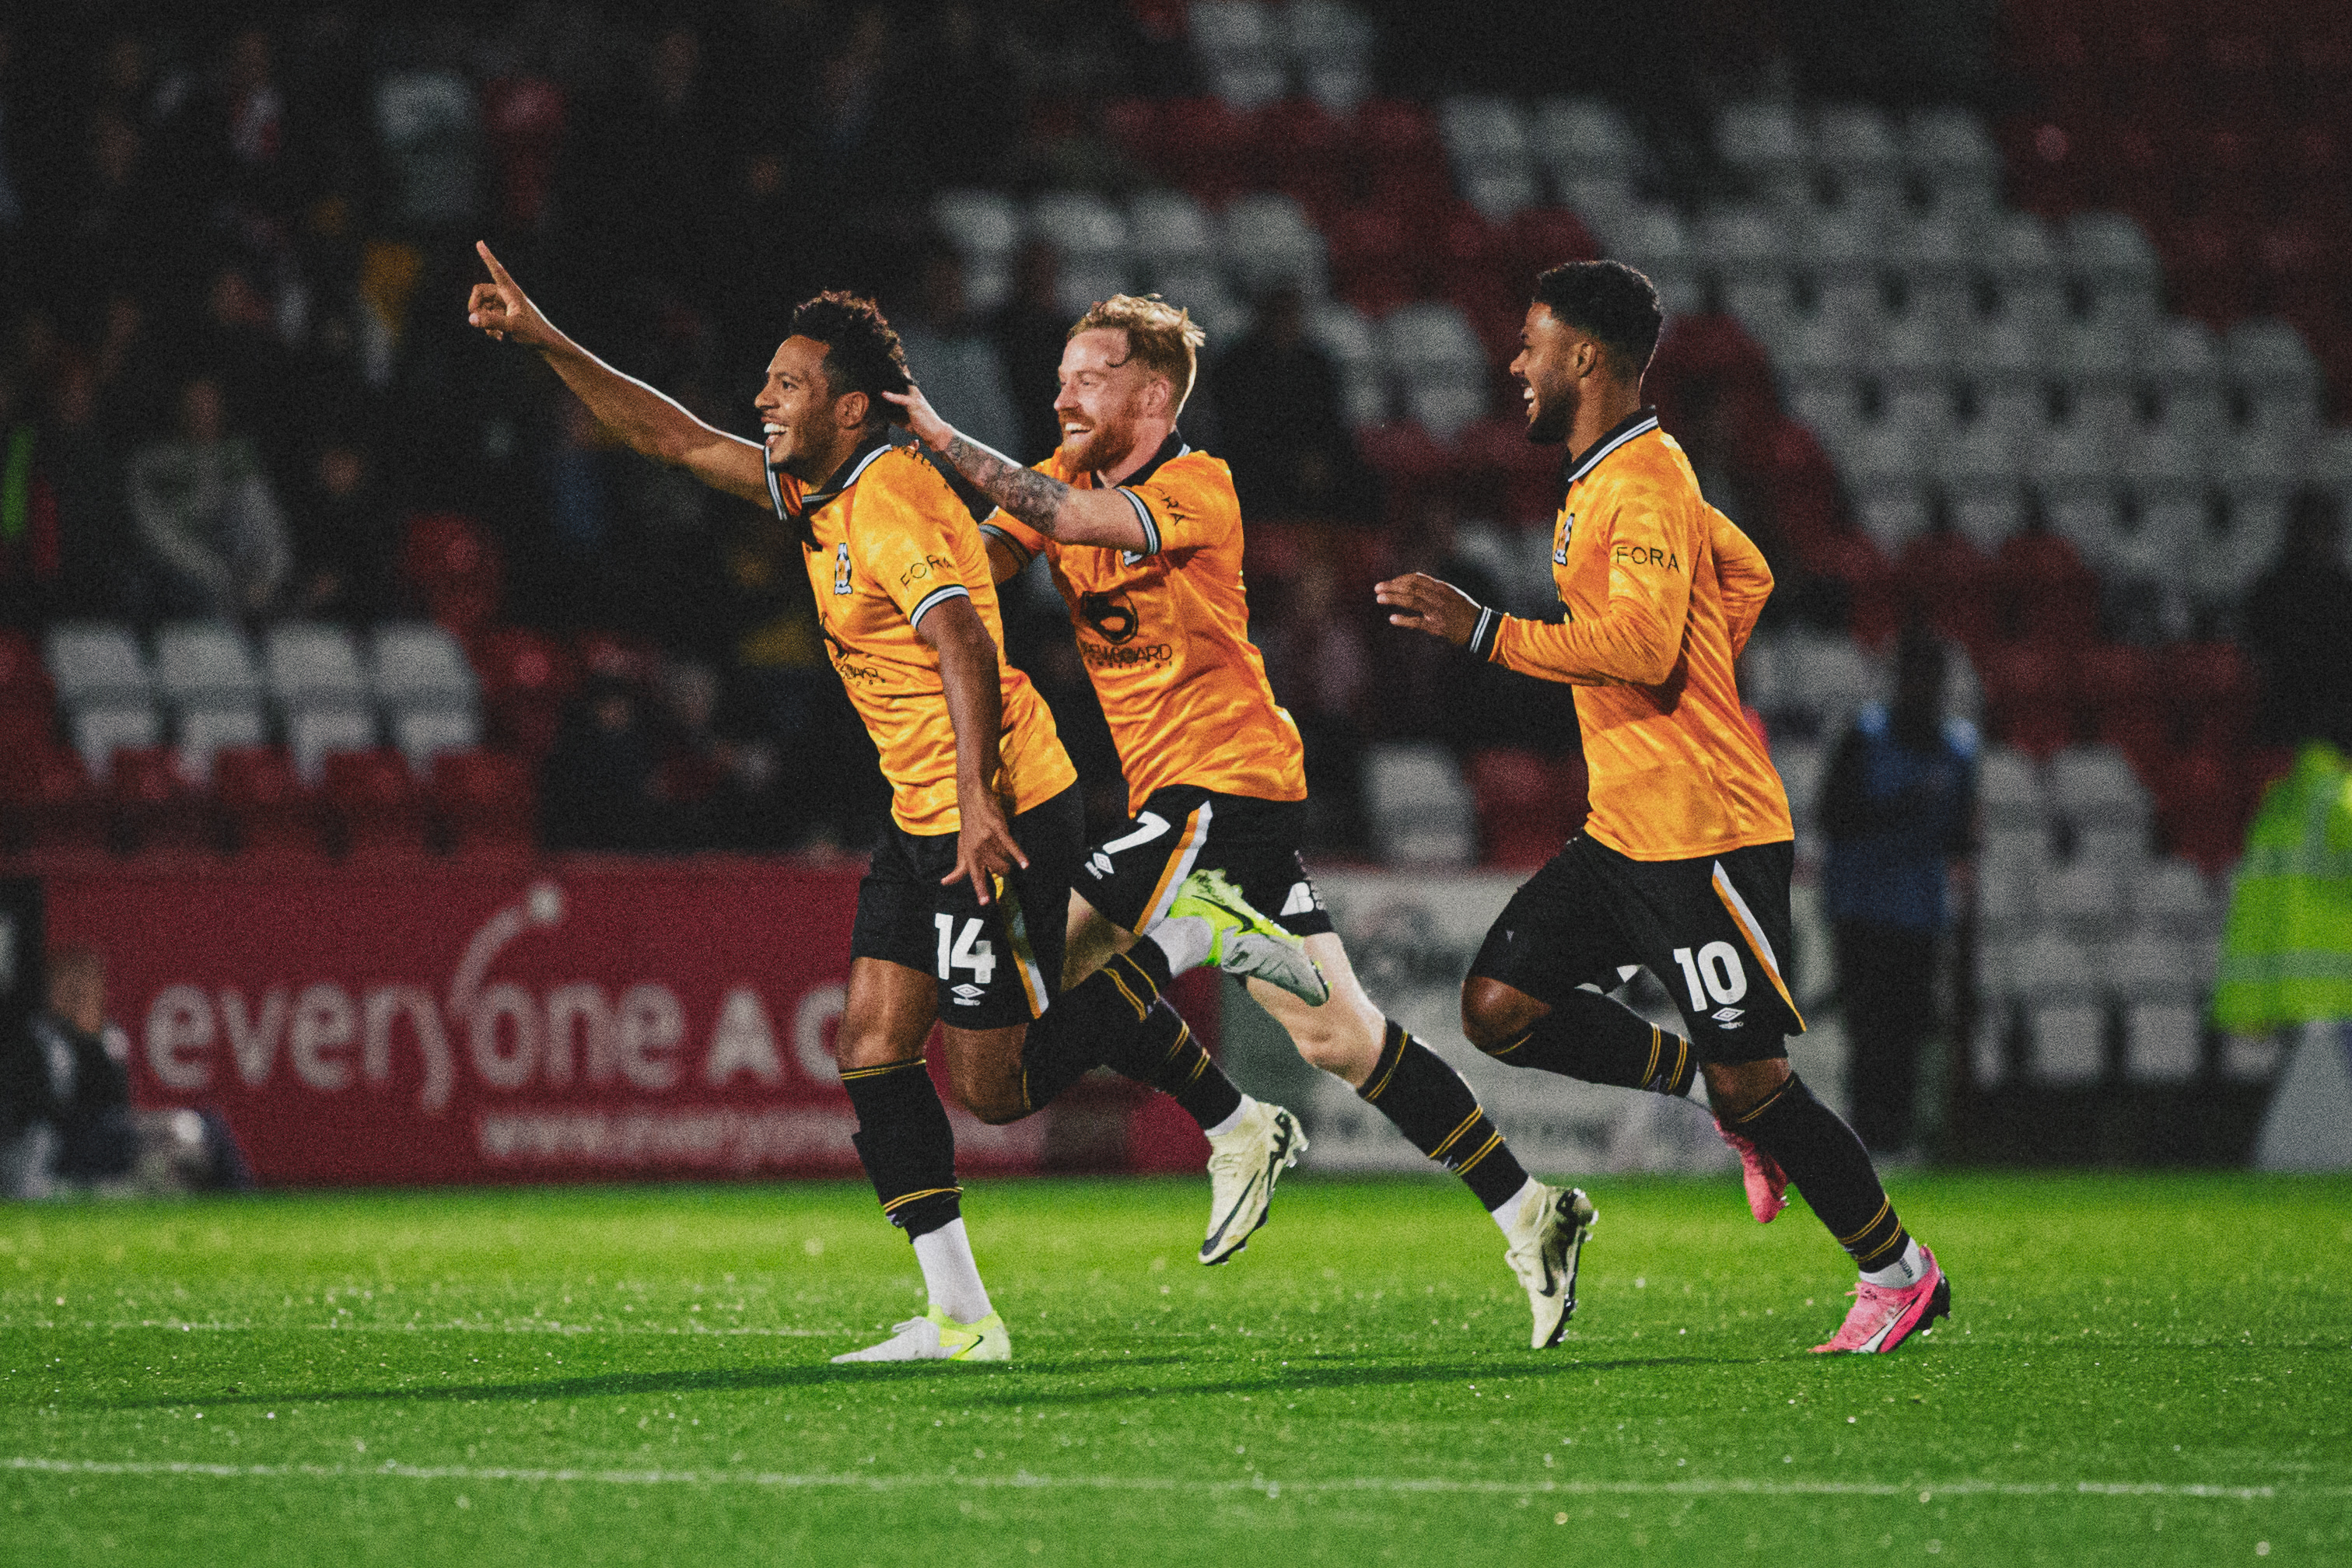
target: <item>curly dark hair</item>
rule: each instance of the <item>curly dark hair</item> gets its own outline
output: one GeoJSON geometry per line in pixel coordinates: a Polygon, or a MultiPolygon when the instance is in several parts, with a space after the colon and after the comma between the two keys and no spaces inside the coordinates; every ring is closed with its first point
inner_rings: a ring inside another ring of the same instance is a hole
{"type": "Polygon", "coordinates": [[[1557,319],[1592,338],[1609,352],[1621,374],[1636,381],[1646,371],[1662,330],[1663,311],[1657,289],[1644,274],[1617,260],[1568,262],[1547,270],[1538,279],[1533,299],[1549,307],[1557,319]]]}
{"type": "Polygon", "coordinates": [[[797,305],[792,319],[789,335],[805,337],[826,345],[824,371],[831,392],[836,398],[856,391],[866,394],[870,403],[869,422],[906,423],[908,416],[903,406],[884,400],[883,393],[907,391],[912,384],[900,339],[872,299],[833,289],[797,305]]]}

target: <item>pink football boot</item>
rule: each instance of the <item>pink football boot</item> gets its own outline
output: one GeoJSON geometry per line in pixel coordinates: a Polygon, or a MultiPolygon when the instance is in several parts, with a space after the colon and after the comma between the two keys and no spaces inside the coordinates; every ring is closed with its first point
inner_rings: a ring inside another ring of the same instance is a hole
{"type": "Polygon", "coordinates": [[[1889,1288],[1860,1280],[1853,1293],[1854,1303],[1838,1331],[1831,1340],[1813,1348],[1815,1353],[1838,1352],[1883,1353],[1893,1352],[1925,1323],[1937,1317],[1948,1318],[1950,1299],[1949,1282],[1930,1251],[1923,1245],[1920,1251],[1927,1269],[1919,1282],[1907,1288],[1889,1288]]]}

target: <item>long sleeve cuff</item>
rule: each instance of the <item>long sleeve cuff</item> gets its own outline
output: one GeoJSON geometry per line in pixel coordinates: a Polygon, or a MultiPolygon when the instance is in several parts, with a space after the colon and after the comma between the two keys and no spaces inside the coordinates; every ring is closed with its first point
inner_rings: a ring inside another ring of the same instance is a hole
{"type": "Polygon", "coordinates": [[[1481,606],[1478,619],[1474,627],[1468,645],[1470,651],[1482,661],[1492,661],[1496,657],[1496,650],[1503,623],[1507,617],[1501,612],[1489,606],[1481,606]]]}

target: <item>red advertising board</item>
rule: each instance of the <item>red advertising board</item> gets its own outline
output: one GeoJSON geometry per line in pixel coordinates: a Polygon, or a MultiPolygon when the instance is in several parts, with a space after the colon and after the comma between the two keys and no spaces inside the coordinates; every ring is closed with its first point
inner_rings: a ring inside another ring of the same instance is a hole
{"type": "MultiPolygon", "coordinates": [[[[224,1114],[261,1180],[286,1184],[539,1180],[593,1177],[856,1173],[852,1115],[831,1054],[845,993],[856,872],[786,864],[582,862],[496,871],[454,867],[295,873],[114,869],[47,879],[49,944],[91,944],[110,960],[111,1010],[131,1034],[136,1097],[146,1105],[209,1107],[224,1114]]],[[[1048,1115],[989,1128],[950,1105],[961,1171],[978,1173],[1035,1170],[1047,1152],[1048,1115]]],[[[1134,1130],[1154,1143],[1159,1117],[1134,1130]]]]}

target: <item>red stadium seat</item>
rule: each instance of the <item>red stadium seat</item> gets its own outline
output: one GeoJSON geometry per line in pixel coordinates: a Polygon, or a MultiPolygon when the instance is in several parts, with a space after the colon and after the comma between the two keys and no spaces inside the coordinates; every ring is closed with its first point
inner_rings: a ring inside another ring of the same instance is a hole
{"type": "Polygon", "coordinates": [[[579,684],[582,670],[575,654],[541,633],[520,627],[502,627],[477,635],[469,648],[481,684],[488,732],[502,743],[533,758],[543,757],[554,742],[564,701],[579,684]]]}
{"type": "Polygon", "coordinates": [[[425,851],[425,819],[422,802],[403,754],[391,747],[331,753],[325,758],[322,794],[347,856],[355,860],[401,863],[419,858],[425,851]]]}
{"type": "Polygon", "coordinates": [[[217,847],[203,796],[183,773],[178,753],[173,747],[126,747],[112,753],[108,789],[110,838],[119,851],[162,855],[194,855],[212,853],[217,847]]]}
{"type": "Polygon", "coordinates": [[[1927,621],[1937,633],[1974,651],[1993,642],[1996,620],[1992,599],[1993,564],[1963,535],[1949,530],[1936,530],[1915,537],[1906,548],[1895,570],[1906,616],[1927,621]]]}
{"type": "Polygon", "coordinates": [[[498,553],[478,524],[469,518],[450,512],[415,516],[408,525],[400,563],[402,574],[419,593],[435,621],[462,634],[484,624],[495,614],[499,601],[503,570],[498,553]]]}
{"type": "Polygon", "coordinates": [[[1332,214],[1323,223],[1328,262],[1335,293],[1369,316],[1378,317],[1422,295],[1424,276],[1416,249],[1399,214],[1386,205],[1352,206],[1332,214]]]}
{"type": "Polygon", "coordinates": [[[1131,98],[1110,101],[1101,110],[1103,129],[1119,149],[1141,166],[1160,170],[1166,151],[1162,139],[1161,100],[1149,98],[1131,98]]]}
{"type": "Polygon", "coordinates": [[[1275,188],[1293,197],[1318,219],[1337,210],[1349,195],[1347,159],[1349,139],[1348,129],[1311,98],[1290,98],[1267,107],[1256,117],[1255,131],[1267,178],[1275,188]]]}
{"type": "Polygon", "coordinates": [[[269,860],[320,858],[325,850],[318,804],[301,782],[285,751],[276,746],[226,747],[214,754],[213,775],[215,800],[229,826],[231,837],[241,856],[269,860]]]}
{"type": "Polygon", "coordinates": [[[1549,523],[1556,517],[1560,498],[1561,454],[1558,447],[1534,445],[1528,439],[1524,418],[1508,415],[1484,419],[1465,428],[1457,438],[1457,458],[1464,472],[1465,503],[1478,512],[1520,525],[1549,523]]]}
{"type": "Polygon", "coordinates": [[[106,840],[106,805],[78,751],[47,744],[21,759],[21,765],[0,771],[0,847],[43,856],[93,857],[104,854],[106,840]]]}
{"type": "Polygon", "coordinates": [[[1509,223],[1509,243],[1514,255],[1517,278],[1531,289],[1534,279],[1545,270],[1566,262],[1598,258],[1601,250],[1579,216],[1563,206],[1523,209],[1509,223]]]}
{"type": "Polygon", "coordinates": [[[1468,772],[1480,829],[1483,864],[1516,869],[1532,868],[1549,859],[1581,825],[1587,811],[1585,767],[1580,758],[1554,761],[1530,752],[1491,748],[1473,753],[1468,772]]]}
{"type": "Polygon", "coordinates": [[[530,854],[535,843],[536,812],[534,784],[530,769],[518,757],[496,752],[468,751],[444,753],[435,759],[430,794],[453,850],[466,854],[530,854]]]}
{"type": "Polygon", "coordinates": [[[1175,99],[1163,105],[1160,119],[1160,166],[1175,182],[1202,201],[1220,205],[1235,195],[1262,184],[1262,168],[1255,128],[1249,118],[1217,99],[1175,99]]]}
{"type": "Polygon", "coordinates": [[[1449,466],[1449,453],[1416,424],[1388,423],[1365,426],[1357,432],[1357,444],[1365,461],[1384,482],[1386,513],[1392,523],[1410,516],[1427,491],[1444,478],[1449,466]]]}
{"type": "Polygon", "coordinates": [[[2066,687],[2067,659],[2053,647],[2039,643],[2009,643],[1987,647],[1976,658],[1988,721],[1994,733],[2007,743],[2034,755],[2046,757],[2072,742],[2075,730],[2066,687]]]}

